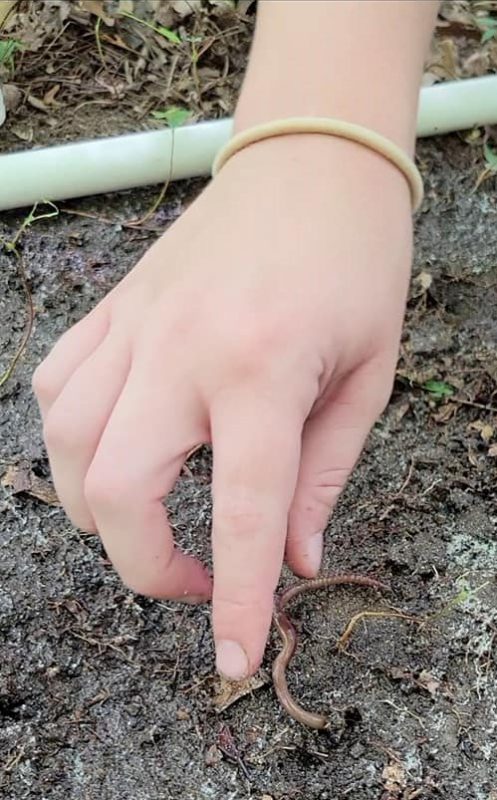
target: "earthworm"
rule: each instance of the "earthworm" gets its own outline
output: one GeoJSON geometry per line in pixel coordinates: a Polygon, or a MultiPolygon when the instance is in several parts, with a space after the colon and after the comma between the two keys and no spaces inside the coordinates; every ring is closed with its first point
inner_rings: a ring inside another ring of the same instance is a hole
{"type": "Polygon", "coordinates": [[[289,601],[303,593],[341,584],[353,584],[383,591],[389,591],[390,587],[375,579],[365,576],[350,574],[338,574],[314,579],[301,581],[293,585],[275,597],[273,619],[283,643],[283,647],[274,660],[272,671],[274,687],[279,700],[289,715],[304,725],[317,729],[323,729],[328,728],[330,723],[326,716],[307,711],[293,698],[289,690],[286,677],[286,670],[295,652],[298,638],[297,633],[290,619],[284,610],[289,601]]]}

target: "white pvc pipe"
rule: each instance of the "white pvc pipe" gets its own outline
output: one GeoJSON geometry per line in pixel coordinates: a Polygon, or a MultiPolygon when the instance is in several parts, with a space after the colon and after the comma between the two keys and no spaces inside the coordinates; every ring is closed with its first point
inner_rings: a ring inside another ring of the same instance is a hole
{"type": "MultiPolygon", "coordinates": [[[[182,127],[72,143],[8,154],[0,156],[0,210],[32,205],[43,200],[59,201],[64,199],[121,190],[165,182],[169,176],[172,180],[209,175],[215,154],[231,135],[232,119],[226,119],[182,127]]],[[[497,123],[497,75],[444,83],[421,89],[417,131],[417,136],[429,136],[469,128],[478,125],[497,123]]]]}
{"type": "Polygon", "coordinates": [[[432,136],[471,128],[476,126],[497,124],[497,75],[441,83],[421,89],[417,125],[417,133],[418,137],[432,136]]]}

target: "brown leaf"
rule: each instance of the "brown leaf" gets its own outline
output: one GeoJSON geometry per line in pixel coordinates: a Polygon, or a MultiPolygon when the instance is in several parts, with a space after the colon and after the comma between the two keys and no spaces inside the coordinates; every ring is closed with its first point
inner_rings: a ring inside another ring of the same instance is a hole
{"type": "Polygon", "coordinates": [[[494,434],[494,429],[490,424],[486,423],[481,420],[476,420],[476,421],[469,423],[467,427],[468,431],[474,430],[480,433],[482,439],[486,444],[491,440],[494,434]]]}
{"type": "Polygon", "coordinates": [[[404,767],[398,763],[392,763],[385,766],[382,773],[382,778],[385,782],[384,786],[387,791],[392,792],[398,792],[399,788],[405,788],[406,784],[406,775],[404,767]]]}
{"type": "Polygon", "coordinates": [[[56,102],[55,98],[61,88],[61,84],[55,84],[46,92],[43,98],[43,101],[46,106],[54,105],[55,106],[61,105],[57,102],[56,102]]]}
{"type": "Polygon", "coordinates": [[[27,97],[27,101],[30,105],[36,109],[45,113],[48,113],[48,109],[43,101],[33,95],[29,94],[27,97]]]}
{"type": "Polygon", "coordinates": [[[85,10],[91,14],[99,18],[108,26],[114,26],[114,19],[106,14],[104,9],[102,0],[80,0],[80,6],[85,10]]]}
{"type": "Polygon", "coordinates": [[[218,764],[222,759],[222,753],[216,745],[217,744],[212,744],[207,750],[204,757],[204,761],[207,766],[214,766],[218,764]]]}
{"type": "Polygon", "coordinates": [[[428,61],[427,70],[440,78],[452,80],[460,77],[459,56],[457,45],[453,39],[445,38],[441,40],[435,39],[433,43],[433,49],[434,51],[428,61]]]}
{"type": "Polygon", "coordinates": [[[457,404],[452,403],[448,402],[440,407],[439,410],[432,414],[432,418],[437,422],[443,424],[447,423],[454,415],[458,407],[457,404]]]}
{"type": "Polygon", "coordinates": [[[468,446],[468,452],[467,454],[469,463],[475,468],[479,468],[478,454],[477,453],[471,446],[468,446]]]}
{"type": "Polygon", "coordinates": [[[423,670],[419,675],[417,681],[418,685],[424,689],[429,692],[430,695],[435,696],[439,689],[441,684],[440,681],[435,678],[427,671],[423,670]]]}
{"type": "Polygon", "coordinates": [[[175,13],[182,19],[186,18],[196,11],[201,9],[201,0],[173,0],[171,6],[175,13]]]}
{"type": "Polygon", "coordinates": [[[488,452],[488,456],[492,457],[493,458],[497,458],[497,443],[493,443],[489,448],[488,452]]]}
{"type": "Polygon", "coordinates": [[[7,83],[2,85],[2,92],[4,100],[5,107],[7,112],[16,110],[20,104],[22,99],[22,92],[16,85],[7,83]]]}
{"type": "Polygon", "coordinates": [[[22,141],[27,142],[32,142],[34,133],[33,128],[28,124],[18,124],[20,125],[11,126],[10,130],[16,137],[22,141]]]}
{"type": "Polygon", "coordinates": [[[55,506],[60,506],[60,502],[54,489],[51,483],[33,473],[31,469],[26,465],[13,465],[8,468],[2,477],[1,484],[6,487],[12,488],[14,494],[19,494],[23,493],[35,498],[48,505],[55,506]]]}
{"type": "Polygon", "coordinates": [[[420,286],[423,291],[427,291],[431,286],[433,281],[433,277],[430,273],[425,271],[421,271],[416,277],[415,280],[420,286]]]}
{"type": "Polygon", "coordinates": [[[409,401],[405,401],[394,406],[393,411],[393,416],[396,423],[400,423],[404,417],[411,409],[411,405],[409,401]]]}
{"type": "Polygon", "coordinates": [[[255,675],[245,680],[235,682],[220,678],[217,683],[216,692],[213,702],[213,705],[218,714],[222,712],[241,698],[255,691],[268,683],[270,678],[260,670],[255,675]]]}

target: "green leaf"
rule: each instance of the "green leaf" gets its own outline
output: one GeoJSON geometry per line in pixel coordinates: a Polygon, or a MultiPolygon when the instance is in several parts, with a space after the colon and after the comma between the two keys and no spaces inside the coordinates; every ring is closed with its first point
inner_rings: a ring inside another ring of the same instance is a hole
{"type": "Polygon", "coordinates": [[[484,154],[486,162],[488,166],[492,171],[497,170],[497,152],[492,149],[489,145],[485,143],[484,148],[484,154]]]}
{"type": "Polygon", "coordinates": [[[477,18],[476,23],[482,32],[481,43],[483,44],[495,37],[497,37],[497,19],[493,17],[486,17],[482,18],[477,18]]]}
{"type": "Polygon", "coordinates": [[[155,30],[171,42],[177,44],[181,44],[182,41],[178,34],[168,28],[162,26],[158,26],[155,30]]]}
{"type": "Polygon", "coordinates": [[[120,14],[147,27],[157,33],[161,35],[169,41],[176,44],[182,44],[182,41],[179,35],[170,29],[163,26],[157,26],[127,11],[121,11],[120,14]]]}
{"type": "Polygon", "coordinates": [[[423,388],[438,398],[449,397],[453,395],[455,390],[451,385],[447,383],[442,381],[432,380],[428,380],[423,384],[423,388]]]}
{"type": "Polygon", "coordinates": [[[174,128],[182,126],[191,116],[191,112],[186,109],[174,106],[164,110],[153,111],[151,115],[154,119],[165,121],[169,127],[174,128]]]}
{"type": "Polygon", "coordinates": [[[481,37],[481,44],[484,44],[497,36],[497,28],[487,28],[484,32],[481,37]]]}
{"type": "Polygon", "coordinates": [[[21,42],[14,39],[9,39],[0,41],[0,63],[12,61],[13,56],[22,46],[21,42]]]}

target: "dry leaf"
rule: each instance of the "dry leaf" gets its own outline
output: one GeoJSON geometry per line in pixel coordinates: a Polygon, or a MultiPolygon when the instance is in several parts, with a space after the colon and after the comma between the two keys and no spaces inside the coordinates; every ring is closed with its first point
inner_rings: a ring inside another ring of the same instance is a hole
{"type": "Polygon", "coordinates": [[[406,775],[404,767],[398,763],[394,763],[385,766],[382,773],[382,778],[385,782],[384,787],[388,792],[398,792],[399,788],[405,788],[406,784],[406,775]]]}
{"type": "Polygon", "coordinates": [[[410,411],[411,405],[409,401],[405,401],[394,406],[393,411],[393,416],[396,423],[400,423],[404,416],[410,411]]]}
{"type": "Polygon", "coordinates": [[[38,110],[43,112],[48,113],[48,109],[43,101],[33,95],[29,94],[27,97],[27,102],[33,107],[38,110]]]}
{"type": "Polygon", "coordinates": [[[207,766],[214,766],[219,763],[222,759],[222,753],[218,747],[213,743],[207,750],[204,757],[204,761],[207,766]]]}
{"type": "Polygon", "coordinates": [[[433,47],[434,51],[429,58],[426,70],[440,78],[452,80],[460,77],[460,73],[458,51],[456,43],[452,39],[446,38],[441,40],[435,39],[433,43],[433,47]]]}
{"type": "Polygon", "coordinates": [[[268,677],[261,669],[254,676],[242,681],[229,681],[221,677],[217,683],[216,692],[213,702],[213,705],[218,714],[222,712],[241,698],[255,691],[270,682],[268,677]]]}
{"type": "Polygon", "coordinates": [[[478,459],[478,455],[476,451],[470,446],[468,448],[468,460],[471,465],[476,468],[480,467],[479,466],[478,459]]]}
{"type": "Polygon", "coordinates": [[[107,26],[114,26],[114,19],[106,14],[104,9],[102,0],[80,0],[80,6],[86,11],[102,20],[107,26]]]}
{"type": "Polygon", "coordinates": [[[20,104],[22,99],[22,92],[16,85],[7,83],[2,85],[2,92],[4,100],[5,108],[7,112],[16,110],[20,104]]]}
{"type": "Polygon", "coordinates": [[[495,458],[497,458],[497,443],[493,443],[489,448],[488,452],[488,456],[495,458]]]}
{"type": "Polygon", "coordinates": [[[418,685],[430,693],[431,696],[435,696],[439,689],[441,684],[440,681],[433,677],[430,673],[425,670],[423,670],[420,674],[417,681],[418,685]]]}
{"type": "Polygon", "coordinates": [[[61,88],[61,84],[55,84],[46,92],[43,98],[43,103],[47,106],[53,105],[58,107],[61,103],[56,102],[55,98],[61,88]]]}
{"type": "Polygon", "coordinates": [[[33,132],[33,128],[28,124],[18,124],[20,125],[11,126],[10,130],[16,137],[22,141],[27,142],[32,142],[34,133],[33,132]]]}
{"type": "Polygon", "coordinates": [[[432,414],[432,418],[437,422],[443,424],[447,423],[454,415],[458,407],[457,404],[451,403],[449,402],[444,405],[442,405],[438,411],[432,414]]]}
{"type": "Polygon", "coordinates": [[[433,282],[433,276],[429,273],[425,271],[421,271],[415,278],[415,282],[419,283],[420,286],[423,291],[427,291],[431,286],[433,282]]]}
{"type": "Polygon", "coordinates": [[[4,474],[1,481],[2,485],[13,489],[13,494],[18,494],[23,493],[35,498],[48,505],[55,506],[60,506],[60,502],[54,489],[51,483],[40,477],[35,475],[29,467],[25,465],[18,465],[14,466],[10,466],[4,474]]]}
{"type": "Polygon", "coordinates": [[[490,441],[494,434],[494,428],[490,425],[480,420],[478,420],[468,424],[467,429],[469,431],[474,430],[480,433],[482,439],[486,444],[490,441]]]}
{"type": "Polygon", "coordinates": [[[201,0],[174,0],[171,5],[175,13],[182,19],[183,19],[189,16],[193,13],[201,8],[201,0]]]}

